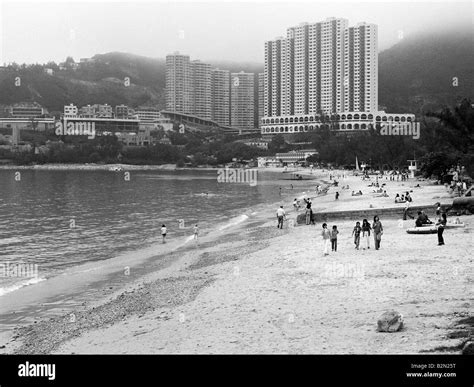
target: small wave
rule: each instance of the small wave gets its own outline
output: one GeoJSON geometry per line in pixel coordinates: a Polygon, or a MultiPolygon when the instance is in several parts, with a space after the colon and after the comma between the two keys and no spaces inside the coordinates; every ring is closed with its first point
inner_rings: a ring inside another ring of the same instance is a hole
{"type": "Polygon", "coordinates": [[[200,193],[196,194],[193,194],[193,196],[204,197],[213,197],[218,196],[217,194],[209,193],[200,193]]]}
{"type": "Polygon", "coordinates": [[[21,238],[17,237],[12,237],[10,238],[1,238],[0,241],[0,245],[16,244],[21,242],[22,240],[21,238]]]}
{"type": "Polygon", "coordinates": [[[21,283],[2,288],[0,288],[0,297],[8,293],[10,293],[26,286],[32,285],[46,280],[46,278],[42,278],[34,277],[26,281],[21,283]]]}
{"type": "Polygon", "coordinates": [[[235,226],[246,221],[249,217],[248,215],[240,215],[234,218],[233,218],[228,222],[220,227],[219,226],[219,231],[222,231],[230,227],[235,226]]]}

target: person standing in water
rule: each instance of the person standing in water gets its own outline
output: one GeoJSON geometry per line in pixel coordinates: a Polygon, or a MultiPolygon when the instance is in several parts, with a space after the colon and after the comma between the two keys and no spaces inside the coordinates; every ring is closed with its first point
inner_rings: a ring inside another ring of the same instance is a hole
{"type": "Polygon", "coordinates": [[[162,243],[166,243],[165,240],[167,233],[167,229],[165,225],[166,224],[162,224],[161,231],[162,239],[162,243]]]}
{"type": "Polygon", "coordinates": [[[198,241],[196,240],[198,240],[198,236],[199,232],[198,224],[197,223],[194,227],[194,240],[198,241]]]}

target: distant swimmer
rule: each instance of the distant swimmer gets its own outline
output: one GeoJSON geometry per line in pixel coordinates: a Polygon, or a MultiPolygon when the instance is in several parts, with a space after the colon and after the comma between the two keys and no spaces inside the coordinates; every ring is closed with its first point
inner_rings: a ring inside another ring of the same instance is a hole
{"type": "Polygon", "coordinates": [[[167,229],[165,225],[166,224],[162,224],[161,231],[162,239],[162,243],[166,243],[165,240],[167,233],[167,229]]]}

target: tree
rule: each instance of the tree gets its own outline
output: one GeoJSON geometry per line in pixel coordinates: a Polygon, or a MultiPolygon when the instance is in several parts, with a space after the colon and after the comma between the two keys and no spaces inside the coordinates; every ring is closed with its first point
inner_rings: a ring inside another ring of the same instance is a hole
{"type": "Polygon", "coordinates": [[[440,152],[432,152],[420,158],[421,165],[421,171],[426,177],[436,176],[438,180],[442,180],[444,175],[448,172],[451,167],[456,164],[458,160],[456,156],[450,153],[440,152]]]}
{"type": "Polygon", "coordinates": [[[284,146],[286,144],[284,138],[282,134],[278,134],[273,137],[271,142],[269,144],[269,150],[273,152],[277,152],[281,150],[284,146]]]}

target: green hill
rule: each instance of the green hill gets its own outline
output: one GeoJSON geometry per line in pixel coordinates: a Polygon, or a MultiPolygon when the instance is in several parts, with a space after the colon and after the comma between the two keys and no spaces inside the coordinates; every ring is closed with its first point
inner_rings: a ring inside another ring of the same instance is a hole
{"type": "Polygon", "coordinates": [[[410,112],[419,113],[421,108],[425,111],[437,109],[443,105],[453,105],[464,97],[472,97],[474,89],[474,64],[472,31],[459,31],[443,32],[422,34],[404,39],[397,44],[379,54],[379,104],[386,106],[389,112],[410,112]],[[458,86],[453,86],[455,77],[458,81],[458,86]]]}

